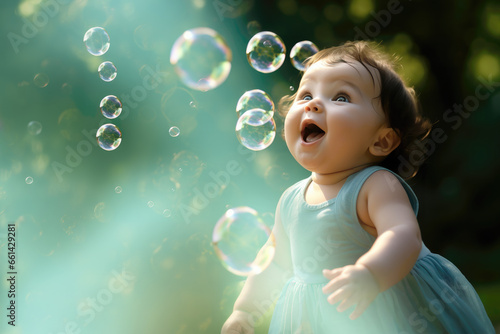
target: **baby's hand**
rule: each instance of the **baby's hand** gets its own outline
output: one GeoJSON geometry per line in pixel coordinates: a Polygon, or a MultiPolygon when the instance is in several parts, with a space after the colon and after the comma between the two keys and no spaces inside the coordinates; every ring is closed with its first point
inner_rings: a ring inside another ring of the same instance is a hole
{"type": "Polygon", "coordinates": [[[350,318],[354,320],[361,315],[376,297],[380,291],[379,287],[375,279],[369,270],[364,265],[358,264],[341,267],[331,270],[323,270],[323,275],[330,280],[322,289],[325,294],[329,294],[327,299],[330,304],[341,302],[337,309],[340,313],[356,304],[355,310],[351,313],[350,318]]]}

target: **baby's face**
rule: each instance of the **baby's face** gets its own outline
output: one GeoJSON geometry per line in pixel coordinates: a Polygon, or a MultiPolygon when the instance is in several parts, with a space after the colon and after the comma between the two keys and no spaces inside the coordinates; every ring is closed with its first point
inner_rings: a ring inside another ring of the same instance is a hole
{"type": "Polygon", "coordinates": [[[377,98],[380,93],[379,74],[377,70],[370,68],[374,81],[366,68],[359,62],[353,60],[347,63],[328,64],[322,61],[312,64],[303,76],[295,99],[285,119],[285,140],[290,151],[296,160],[306,169],[321,174],[327,174],[352,168],[366,163],[373,162],[374,158],[368,150],[379,130],[387,126],[386,117],[381,107],[380,98],[377,98]]]}

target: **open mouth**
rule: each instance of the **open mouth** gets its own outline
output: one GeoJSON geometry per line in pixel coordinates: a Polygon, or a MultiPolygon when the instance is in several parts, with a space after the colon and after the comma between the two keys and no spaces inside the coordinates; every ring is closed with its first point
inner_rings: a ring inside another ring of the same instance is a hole
{"type": "Polygon", "coordinates": [[[317,125],[313,123],[310,123],[305,125],[301,133],[303,141],[307,143],[311,143],[316,141],[320,139],[325,135],[325,131],[323,130],[317,125]]]}

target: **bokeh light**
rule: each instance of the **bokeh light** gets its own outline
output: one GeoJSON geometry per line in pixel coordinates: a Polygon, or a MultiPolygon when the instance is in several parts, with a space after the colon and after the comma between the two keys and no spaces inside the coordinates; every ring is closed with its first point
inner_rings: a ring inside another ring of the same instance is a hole
{"type": "Polygon", "coordinates": [[[241,144],[247,148],[254,151],[259,151],[265,149],[271,145],[274,140],[276,132],[276,126],[273,118],[269,116],[267,112],[261,109],[257,108],[246,111],[243,115],[242,114],[239,118],[236,125],[236,135],[241,144]]]}
{"type": "Polygon", "coordinates": [[[119,129],[113,124],[103,124],[98,130],[96,134],[97,139],[99,146],[103,149],[107,151],[115,150],[120,144],[122,140],[122,135],[119,129]]]}
{"type": "Polygon", "coordinates": [[[284,62],[286,54],[286,48],[284,43],[278,35],[272,32],[266,31],[258,33],[251,38],[247,45],[246,52],[249,64],[256,70],[263,73],[270,73],[276,71],[284,62]]]}
{"type": "Polygon", "coordinates": [[[236,112],[239,117],[245,112],[251,109],[259,108],[265,111],[269,116],[269,117],[273,117],[275,108],[274,103],[269,95],[265,92],[259,89],[255,89],[245,92],[239,99],[236,108],[236,112]]]}
{"type": "Polygon", "coordinates": [[[101,112],[105,117],[109,119],[113,119],[117,117],[121,114],[122,110],[122,104],[121,102],[116,96],[112,95],[108,95],[101,100],[100,104],[100,108],[101,112]]]}
{"type": "Polygon", "coordinates": [[[229,74],[231,69],[232,54],[231,50],[221,35],[214,30],[209,28],[202,27],[185,31],[175,42],[172,47],[170,55],[170,62],[175,68],[176,72],[183,83],[190,88],[197,90],[204,91],[212,90],[220,85],[225,81],[229,74]]]}
{"type": "Polygon", "coordinates": [[[112,62],[108,61],[105,61],[100,64],[98,68],[98,72],[100,77],[103,81],[109,82],[115,79],[117,75],[117,70],[115,66],[112,62]]]}
{"type": "Polygon", "coordinates": [[[104,28],[98,27],[93,27],[86,32],[84,36],[83,40],[86,46],[88,52],[92,55],[96,56],[100,56],[106,53],[110,46],[110,39],[108,34],[104,28]]]}
{"type": "Polygon", "coordinates": [[[293,66],[300,71],[305,71],[306,67],[303,62],[308,58],[315,54],[319,51],[318,47],[310,41],[301,41],[294,45],[290,53],[290,59],[293,66]]]}
{"type": "Polygon", "coordinates": [[[270,229],[266,225],[258,213],[254,209],[247,207],[236,207],[226,211],[216,224],[213,231],[212,242],[216,254],[225,268],[229,271],[237,275],[246,276],[253,274],[258,274],[265,270],[272,260],[275,252],[275,241],[270,229]]]}

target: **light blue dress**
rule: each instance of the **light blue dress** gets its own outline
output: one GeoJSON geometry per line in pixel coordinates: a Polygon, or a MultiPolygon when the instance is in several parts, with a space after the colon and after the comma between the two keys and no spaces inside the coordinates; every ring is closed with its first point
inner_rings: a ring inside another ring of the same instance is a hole
{"type": "MultiPolygon", "coordinates": [[[[332,333],[363,334],[454,333],[479,334],[496,333],[474,288],[452,263],[438,254],[431,253],[424,245],[417,261],[410,273],[396,285],[379,294],[361,316],[354,320],[348,318],[354,307],[342,312],[336,310],[337,305],[330,305],[321,289],[328,281],[322,274],[322,269],[332,269],[352,264],[372,246],[375,238],[362,228],[357,218],[356,205],[358,194],[363,184],[371,174],[385,168],[373,166],[349,176],[336,197],[324,203],[312,205],[305,202],[305,192],[312,178],[300,181],[286,191],[281,202],[281,220],[290,241],[294,275],[285,285],[275,307],[269,330],[269,334],[328,334],[332,333]]],[[[413,191],[400,177],[395,174],[405,189],[416,215],[418,210],[418,201],[413,191]]]]}

